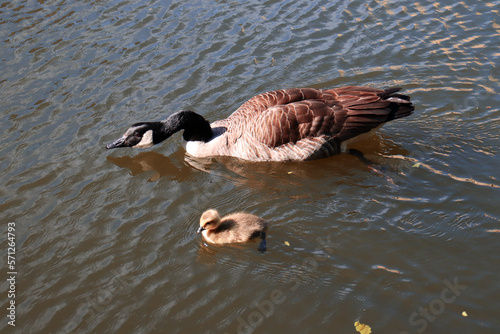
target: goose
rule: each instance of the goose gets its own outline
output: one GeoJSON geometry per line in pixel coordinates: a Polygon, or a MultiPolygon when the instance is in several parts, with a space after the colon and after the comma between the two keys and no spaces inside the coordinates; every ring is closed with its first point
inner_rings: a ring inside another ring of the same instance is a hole
{"type": "Polygon", "coordinates": [[[260,237],[262,240],[259,246],[259,251],[264,252],[266,249],[266,238],[267,225],[266,221],[259,217],[254,215],[242,212],[234,213],[221,218],[217,210],[213,209],[209,209],[203,213],[200,219],[200,226],[196,233],[202,233],[204,239],[210,243],[218,244],[237,243],[243,243],[248,242],[260,237]]]}
{"type": "Polygon", "coordinates": [[[260,94],[247,101],[227,118],[210,123],[202,116],[192,111],[184,110],[174,113],[165,120],[156,122],[144,122],[133,124],[122,137],[106,146],[109,149],[123,147],[148,148],[163,141],[183,129],[183,138],[187,141],[186,151],[190,156],[199,157],[229,156],[251,161],[302,161],[323,158],[347,151],[353,142],[371,135],[386,122],[408,116],[415,110],[408,96],[397,93],[401,88],[380,89],[360,86],[348,86],[333,89],[298,88],[277,90],[260,94]]]}

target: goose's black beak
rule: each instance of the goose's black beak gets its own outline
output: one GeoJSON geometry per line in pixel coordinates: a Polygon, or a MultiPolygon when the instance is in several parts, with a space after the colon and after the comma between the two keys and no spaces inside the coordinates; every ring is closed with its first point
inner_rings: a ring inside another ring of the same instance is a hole
{"type": "Polygon", "coordinates": [[[119,148],[120,147],[125,147],[129,146],[126,141],[126,138],[124,137],[122,137],[117,140],[107,145],[106,146],[107,149],[119,148]]]}
{"type": "Polygon", "coordinates": [[[197,231],[198,234],[202,232],[204,230],[206,230],[201,226],[200,226],[197,231]]]}

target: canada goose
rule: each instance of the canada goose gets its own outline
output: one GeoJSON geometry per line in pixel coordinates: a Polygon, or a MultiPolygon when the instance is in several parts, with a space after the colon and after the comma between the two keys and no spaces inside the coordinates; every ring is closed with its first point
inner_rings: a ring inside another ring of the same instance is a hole
{"type": "Polygon", "coordinates": [[[210,124],[200,115],[191,111],[178,111],[163,121],[137,123],[131,126],[121,138],[107,145],[108,149],[120,147],[149,147],[159,143],[168,138],[176,132],[184,129],[183,138],[187,141],[186,152],[194,157],[230,156],[252,161],[294,161],[311,160],[326,157],[346,151],[348,145],[354,141],[371,134],[386,122],[411,115],[414,108],[408,96],[396,93],[401,88],[380,89],[357,86],[350,86],[325,90],[309,88],[301,88],[278,90],[257,95],[246,102],[227,118],[210,124]]]}
{"type": "Polygon", "coordinates": [[[266,249],[266,242],[265,240],[267,228],[267,223],[260,217],[250,214],[241,212],[231,214],[221,218],[217,210],[211,209],[204,212],[200,219],[200,226],[196,233],[201,233],[207,242],[218,244],[233,243],[241,243],[248,242],[260,237],[262,240],[259,246],[259,250],[263,253],[266,249]]]}

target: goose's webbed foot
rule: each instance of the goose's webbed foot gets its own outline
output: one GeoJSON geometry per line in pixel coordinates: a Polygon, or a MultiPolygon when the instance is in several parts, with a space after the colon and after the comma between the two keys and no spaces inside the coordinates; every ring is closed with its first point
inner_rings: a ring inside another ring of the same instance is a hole
{"type": "Polygon", "coordinates": [[[258,250],[262,253],[264,253],[267,249],[267,243],[265,237],[266,239],[266,234],[267,233],[263,232],[261,234],[261,239],[262,239],[259,245],[258,250]]]}
{"type": "Polygon", "coordinates": [[[356,157],[362,162],[371,170],[377,174],[387,179],[392,183],[393,183],[393,179],[388,176],[384,173],[388,170],[387,169],[386,167],[378,164],[366,158],[362,152],[356,149],[350,149],[346,152],[356,157]]]}

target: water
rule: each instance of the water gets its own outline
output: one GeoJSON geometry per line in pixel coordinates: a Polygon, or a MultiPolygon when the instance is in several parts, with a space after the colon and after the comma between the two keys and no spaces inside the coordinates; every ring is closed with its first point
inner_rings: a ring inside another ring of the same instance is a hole
{"type": "Polygon", "coordinates": [[[500,215],[498,77],[499,6],[494,2],[447,1],[400,4],[388,1],[194,1],[16,1],[0,3],[0,92],[3,129],[0,148],[3,276],[8,278],[8,226],[15,226],[15,286],[4,279],[0,285],[1,333],[356,333],[355,321],[368,325],[376,333],[496,333],[500,327],[498,269],[500,262],[498,243],[500,215]],[[305,163],[251,163],[228,158],[198,160],[186,157],[180,134],[148,150],[105,150],[104,145],[122,134],[133,122],[163,119],[173,111],[191,108],[212,121],[226,117],[248,98],[265,91],[290,87],[328,88],[344,85],[402,86],[417,107],[413,116],[385,125],[375,136],[355,146],[385,170],[381,174],[352,157],[343,155],[305,163]],[[269,220],[268,251],[262,256],[254,246],[216,247],[204,244],[195,232],[201,212],[211,206],[224,213],[243,209],[269,220]],[[15,327],[10,325],[8,304],[15,301],[15,327]]]}

